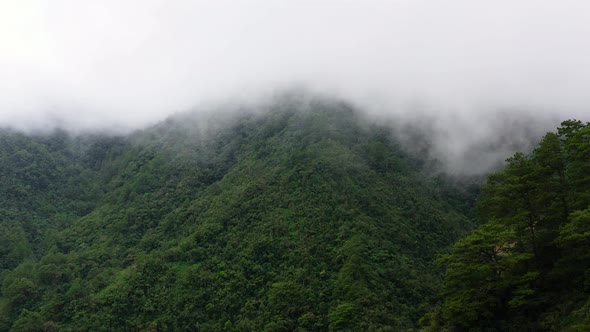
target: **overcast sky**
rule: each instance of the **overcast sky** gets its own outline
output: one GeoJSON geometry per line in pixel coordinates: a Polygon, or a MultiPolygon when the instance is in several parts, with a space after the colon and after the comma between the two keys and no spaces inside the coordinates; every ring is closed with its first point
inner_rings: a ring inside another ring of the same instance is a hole
{"type": "Polygon", "coordinates": [[[496,0],[492,1],[350,0],[179,1],[141,0],[0,0],[0,124],[33,127],[62,121],[83,127],[120,126],[140,127],[201,103],[229,98],[257,96],[293,84],[310,86],[314,90],[339,95],[379,112],[401,112],[417,106],[442,114],[453,113],[477,118],[496,109],[526,109],[542,114],[557,113],[563,117],[590,115],[590,1],[584,0],[496,0]]]}

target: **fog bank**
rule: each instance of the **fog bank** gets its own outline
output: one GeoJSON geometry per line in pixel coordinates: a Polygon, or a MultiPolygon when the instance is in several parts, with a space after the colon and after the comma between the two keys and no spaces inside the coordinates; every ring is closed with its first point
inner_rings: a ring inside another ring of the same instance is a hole
{"type": "Polygon", "coordinates": [[[153,0],[141,1],[7,0],[0,3],[0,70],[3,78],[0,83],[0,123],[18,126],[42,126],[60,121],[83,127],[110,126],[141,127],[199,103],[228,98],[251,98],[294,83],[347,98],[380,112],[402,112],[416,104],[426,105],[433,113],[444,115],[448,112],[470,116],[506,109],[558,114],[562,117],[586,116],[590,99],[590,4],[586,1],[501,1],[487,2],[454,0],[442,2],[421,0],[369,1],[171,1],[153,0]]]}
{"type": "MultiPolygon", "coordinates": [[[[378,118],[394,117],[408,124],[428,121],[438,132],[438,145],[450,147],[478,146],[505,127],[500,118],[513,117],[538,121],[540,130],[565,118],[590,119],[590,3],[586,1],[502,0],[490,2],[458,0],[440,2],[421,0],[316,0],[280,1],[252,0],[187,1],[139,0],[118,1],[32,0],[4,0],[0,7],[0,125],[29,130],[46,130],[57,126],[76,131],[95,130],[124,132],[153,124],[176,112],[194,109],[207,109],[206,105],[218,103],[254,103],[276,92],[295,86],[349,101],[378,118]]],[[[445,153],[452,161],[455,149],[446,149],[445,153]]]]}

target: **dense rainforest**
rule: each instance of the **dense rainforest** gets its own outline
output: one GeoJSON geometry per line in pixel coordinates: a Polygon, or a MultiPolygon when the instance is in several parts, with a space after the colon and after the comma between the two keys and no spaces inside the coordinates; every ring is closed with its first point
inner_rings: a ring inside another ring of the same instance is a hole
{"type": "Polygon", "coordinates": [[[590,211],[590,126],[576,121],[565,122],[557,133],[547,134],[532,154],[518,154],[508,160],[506,169],[490,176],[481,189],[476,181],[451,178],[433,170],[434,161],[401,145],[389,126],[369,121],[347,104],[325,98],[304,101],[282,100],[255,112],[180,114],[152,127],[124,136],[89,134],[72,135],[62,131],[41,135],[23,134],[6,128],[0,132],[0,331],[395,331],[414,330],[481,331],[585,329],[590,324],[588,286],[590,278],[590,211]]]}

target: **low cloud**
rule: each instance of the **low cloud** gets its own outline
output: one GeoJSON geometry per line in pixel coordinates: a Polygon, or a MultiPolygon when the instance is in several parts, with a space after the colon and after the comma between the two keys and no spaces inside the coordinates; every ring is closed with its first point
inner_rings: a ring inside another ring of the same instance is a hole
{"type": "Polygon", "coordinates": [[[495,135],[497,114],[528,114],[533,119],[581,118],[587,121],[590,114],[590,4],[586,1],[502,0],[490,2],[455,0],[441,2],[421,0],[386,1],[382,0],[220,1],[182,1],[144,0],[140,1],[8,0],[0,3],[0,125],[29,129],[42,129],[60,125],[79,130],[113,128],[120,130],[141,128],[161,120],[170,114],[214,101],[250,101],[294,84],[350,101],[374,115],[402,117],[412,123],[419,115],[435,122],[434,127],[460,127],[449,131],[444,144],[485,141],[485,135],[495,135]]]}

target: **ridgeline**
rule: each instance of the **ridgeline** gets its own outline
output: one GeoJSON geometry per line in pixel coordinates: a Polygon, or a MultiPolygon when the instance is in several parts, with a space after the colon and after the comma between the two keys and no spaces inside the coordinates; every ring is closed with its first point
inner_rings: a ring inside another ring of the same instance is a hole
{"type": "Polygon", "coordinates": [[[316,99],[304,104],[288,100],[270,106],[263,112],[210,118],[181,114],[153,127],[125,137],[93,135],[71,136],[61,131],[45,136],[30,136],[6,130],[1,133],[1,260],[0,331],[24,331],[43,330],[78,331],[146,330],[257,331],[319,330],[400,330],[413,328],[435,295],[442,274],[431,265],[435,257],[474,225],[470,215],[473,195],[421,171],[426,162],[403,151],[387,128],[369,123],[345,103],[316,99]]]}
{"type": "MultiPolygon", "coordinates": [[[[433,161],[401,146],[390,127],[370,122],[346,103],[316,97],[304,101],[286,98],[264,106],[263,110],[230,113],[180,114],[152,127],[126,136],[72,135],[62,130],[40,136],[2,129],[0,135],[0,331],[397,331],[422,329],[432,331],[580,330],[590,328],[588,305],[590,169],[589,125],[574,120],[564,122],[557,133],[548,133],[530,155],[519,153],[509,159],[506,169],[491,175],[481,189],[470,181],[457,181],[433,171],[433,161]]],[[[426,132],[419,144],[428,144],[426,132]]]]}

